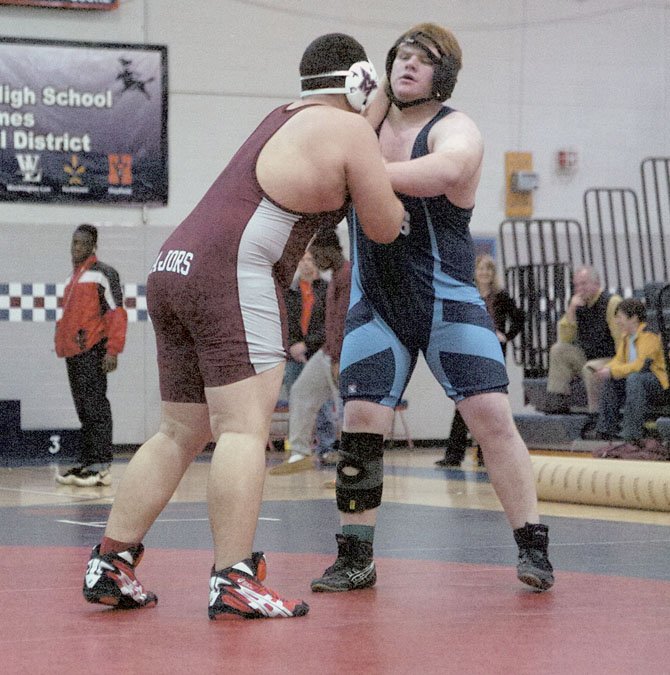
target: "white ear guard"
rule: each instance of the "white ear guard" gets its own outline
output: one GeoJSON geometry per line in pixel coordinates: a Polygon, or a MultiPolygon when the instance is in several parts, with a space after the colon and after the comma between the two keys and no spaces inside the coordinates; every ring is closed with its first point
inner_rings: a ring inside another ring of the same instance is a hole
{"type": "Polygon", "coordinates": [[[301,91],[301,98],[319,94],[345,94],[348,101],[352,108],[359,112],[363,111],[373,98],[378,88],[378,78],[373,65],[367,61],[359,61],[350,66],[349,71],[333,71],[316,75],[305,76],[301,77],[301,81],[320,78],[339,77],[345,77],[344,87],[329,87],[318,89],[301,91]]]}

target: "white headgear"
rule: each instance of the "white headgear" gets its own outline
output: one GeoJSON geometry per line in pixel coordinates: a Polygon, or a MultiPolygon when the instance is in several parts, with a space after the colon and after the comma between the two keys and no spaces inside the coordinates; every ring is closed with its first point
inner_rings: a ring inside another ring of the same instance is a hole
{"type": "Polygon", "coordinates": [[[332,71],[316,75],[302,76],[301,81],[319,78],[345,77],[344,87],[330,87],[301,91],[301,98],[319,94],[333,94],[340,93],[345,94],[348,101],[352,108],[359,112],[365,109],[374,97],[378,88],[378,78],[373,65],[367,61],[359,61],[350,66],[349,71],[332,71]]]}

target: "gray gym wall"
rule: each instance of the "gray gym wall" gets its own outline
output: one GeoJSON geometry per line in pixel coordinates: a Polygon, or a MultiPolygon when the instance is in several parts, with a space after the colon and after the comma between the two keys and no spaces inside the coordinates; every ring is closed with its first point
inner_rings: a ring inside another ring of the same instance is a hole
{"type": "MultiPolygon", "coordinates": [[[[298,93],[297,64],[305,46],[320,33],[340,31],[352,34],[366,46],[370,58],[381,72],[387,49],[401,32],[418,21],[433,20],[453,29],[463,47],[464,63],[451,105],[467,112],[479,125],[486,143],[485,167],[472,224],[474,236],[495,237],[504,214],[504,152],[531,151],[541,185],[534,195],[534,216],[583,219],[582,195],[588,187],[607,185],[639,189],[639,163],[644,157],[670,155],[670,2],[618,0],[423,0],[421,7],[399,0],[323,4],[290,0],[255,2],[240,0],[121,0],[119,10],[106,12],[0,7],[0,35],[18,37],[165,44],[169,50],[169,205],[163,208],[61,206],[3,203],[0,218],[0,283],[62,283],[69,271],[69,241],[75,225],[86,220],[100,227],[99,256],[119,269],[123,283],[142,283],[162,239],[192,208],[238,146],[268,110],[298,93]],[[571,175],[560,175],[555,168],[556,151],[568,147],[579,151],[578,169],[571,175]]],[[[53,353],[53,322],[0,322],[0,399],[21,399],[23,428],[77,427],[62,360],[53,353]]],[[[130,324],[126,348],[110,381],[115,443],[140,443],[157,428],[159,405],[152,330],[149,322],[134,322],[130,324]]],[[[410,430],[416,439],[448,436],[452,408],[421,362],[408,389],[410,430]]],[[[513,407],[518,410],[523,406],[518,368],[510,367],[513,407]]]]}

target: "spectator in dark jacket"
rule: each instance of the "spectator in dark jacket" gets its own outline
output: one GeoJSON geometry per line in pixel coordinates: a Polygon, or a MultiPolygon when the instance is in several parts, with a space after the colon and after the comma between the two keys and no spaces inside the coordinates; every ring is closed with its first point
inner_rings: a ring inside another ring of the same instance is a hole
{"type": "MultiPolygon", "coordinates": [[[[306,364],[323,344],[326,337],[325,315],[326,311],[326,298],[328,283],[320,277],[320,271],[309,249],[303,256],[299,264],[296,279],[286,294],[288,333],[288,356],[283,383],[283,396],[288,400],[293,385],[306,364]]],[[[332,402],[324,404],[318,412],[316,423],[316,441],[321,453],[330,452],[336,440],[337,425],[334,415],[332,402]]]]}
{"type": "Polygon", "coordinates": [[[325,340],[325,303],[327,282],[320,277],[320,273],[311,253],[307,250],[299,263],[296,278],[286,295],[289,355],[284,376],[284,385],[287,397],[294,382],[304,365],[321,346],[325,340]]]}
{"type": "Polygon", "coordinates": [[[622,299],[619,295],[609,293],[602,287],[598,271],[589,265],[577,269],[573,276],[573,293],[565,314],[558,323],[558,341],[550,348],[547,381],[547,398],[543,411],[552,414],[561,414],[569,412],[571,382],[577,375],[582,377],[586,389],[589,412],[593,417],[598,410],[601,382],[593,374],[601,368],[614,356],[621,337],[615,318],[617,308],[622,299]]]}
{"type": "Polygon", "coordinates": [[[71,248],[73,272],[66,282],[62,306],[62,317],[56,322],[55,343],[57,356],[65,357],[69,382],[75,406],[81,425],[81,441],[79,463],[62,474],[55,475],[58,483],[83,487],[111,485],[110,466],[113,460],[112,439],[112,419],[110,403],[107,397],[107,374],[117,369],[117,356],[124,348],[127,325],[127,315],[123,305],[122,289],[117,271],[98,260],[95,255],[97,244],[97,230],[93,225],[81,224],[73,233],[71,248]]]}
{"type": "MultiPolygon", "coordinates": [[[[510,296],[499,284],[495,262],[491,256],[487,254],[477,256],[475,268],[475,281],[480,294],[493,321],[498,338],[505,355],[507,343],[514,339],[522,330],[525,317],[524,312],[518,307],[510,296]]],[[[445,450],[445,457],[434,463],[439,467],[454,467],[459,466],[463,459],[468,445],[468,429],[457,408],[454,413],[450,435],[445,450]]],[[[478,448],[477,459],[479,466],[483,465],[482,455],[478,448]]]]}
{"type": "Polygon", "coordinates": [[[332,229],[322,229],[317,234],[309,249],[321,270],[332,269],[332,277],[327,290],[326,302],[325,343],[311,358],[292,387],[289,399],[289,446],[292,453],[286,461],[270,470],[271,475],[288,474],[314,468],[314,453],[311,442],[317,413],[324,404],[335,402],[339,417],[341,405],[337,384],[337,376],[350,290],[351,264],[344,258],[337,233],[332,229]]]}

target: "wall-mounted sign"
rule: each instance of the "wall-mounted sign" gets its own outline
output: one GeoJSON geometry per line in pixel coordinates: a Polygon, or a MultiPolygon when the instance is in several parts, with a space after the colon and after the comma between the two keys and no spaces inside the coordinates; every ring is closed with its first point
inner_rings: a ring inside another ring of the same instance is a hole
{"type": "Polygon", "coordinates": [[[54,202],[167,203],[168,191],[167,148],[167,48],[163,46],[73,42],[0,38],[0,200],[54,202]]]}
{"type": "Polygon", "coordinates": [[[514,174],[532,173],[533,165],[532,153],[510,151],[505,153],[505,168],[506,196],[505,213],[508,218],[530,218],[533,214],[533,201],[532,190],[514,190],[514,174]]]}
{"type": "Polygon", "coordinates": [[[11,5],[60,8],[75,9],[84,9],[109,10],[118,8],[118,0],[0,0],[0,4],[11,5]]]}

